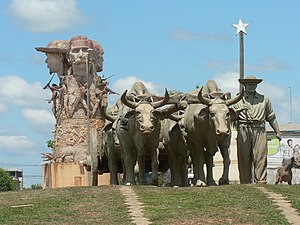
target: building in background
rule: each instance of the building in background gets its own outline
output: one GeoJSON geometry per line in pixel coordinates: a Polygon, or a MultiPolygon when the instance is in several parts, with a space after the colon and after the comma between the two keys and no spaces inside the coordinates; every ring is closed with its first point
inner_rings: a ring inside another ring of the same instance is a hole
{"type": "MultiPolygon", "coordinates": [[[[267,164],[268,182],[270,184],[275,184],[277,168],[281,167],[285,163],[292,157],[294,153],[300,145],[300,124],[292,124],[290,123],[280,127],[280,131],[282,132],[282,139],[280,142],[276,137],[274,132],[271,128],[267,129],[268,143],[268,166],[267,164]]],[[[293,168],[292,170],[293,174],[293,179],[291,183],[296,184],[300,183],[300,168],[293,168]]]]}
{"type": "Polygon", "coordinates": [[[23,170],[21,169],[5,169],[8,173],[11,177],[12,176],[17,185],[17,190],[23,190],[23,170]]]}

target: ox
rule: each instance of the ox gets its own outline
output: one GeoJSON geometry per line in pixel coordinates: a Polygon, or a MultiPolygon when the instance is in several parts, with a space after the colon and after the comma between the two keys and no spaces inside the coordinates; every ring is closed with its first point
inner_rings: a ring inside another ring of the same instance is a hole
{"type": "Polygon", "coordinates": [[[186,109],[188,105],[187,101],[182,98],[175,104],[169,107],[162,110],[162,111],[166,118],[161,122],[161,129],[159,139],[160,143],[159,148],[159,152],[166,152],[168,157],[168,163],[171,173],[171,186],[187,186],[187,160],[188,156],[187,152],[185,139],[182,132],[181,127],[179,123],[182,117],[179,111],[186,109]],[[177,114],[171,114],[175,112],[177,114]]]}
{"type": "MultiPolygon", "coordinates": [[[[103,135],[102,144],[104,152],[108,160],[108,166],[110,173],[110,184],[115,185],[119,184],[117,172],[124,172],[123,178],[123,182],[126,176],[126,172],[124,166],[119,140],[116,133],[116,125],[119,112],[122,105],[121,103],[121,99],[118,99],[115,104],[108,108],[106,112],[101,108],[101,114],[107,121],[105,126],[103,130],[103,135]]],[[[145,86],[142,82],[135,82],[132,86],[131,90],[129,92],[129,96],[133,96],[132,97],[144,95],[149,96],[150,94],[145,86]]]]}
{"type": "MultiPolygon", "coordinates": [[[[108,166],[110,173],[110,184],[114,185],[118,185],[119,183],[117,173],[122,171],[123,169],[123,165],[122,161],[121,150],[119,142],[119,140],[117,137],[115,128],[113,126],[113,121],[109,120],[112,122],[106,124],[103,130],[103,140],[102,138],[103,144],[104,152],[107,157],[108,161],[108,166]],[[121,170],[120,167],[119,162],[121,162],[121,170]]],[[[108,117],[107,115],[106,118],[108,117]]]]}
{"type": "Polygon", "coordinates": [[[223,175],[219,180],[219,184],[228,184],[229,182],[228,176],[230,161],[228,150],[230,145],[231,135],[231,131],[230,127],[231,123],[229,106],[241,100],[244,90],[237,96],[232,99],[226,99],[226,94],[220,93],[215,82],[211,80],[207,84],[208,91],[215,94],[212,99],[208,97],[213,95],[208,94],[207,97],[202,96],[203,86],[200,90],[197,96],[198,99],[192,99],[191,96],[187,96],[187,99],[190,104],[185,113],[184,118],[184,124],[186,135],[187,147],[190,151],[193,165],[194,175],[193,183],[197,186],[208,185],[216,185],[216,184],[213,178],[213,158],[219,147],[223,158],[223,175]],[[203,169],[204,163],[206,163],[207,169],[207,180],[205,177],[203,169]]]}
{"type": "Polygon", "coordinates": [[[187,169],[188,153],[186,147],[186,143],[180,126],[176,119],[174,122],[174,117],[171,119],[164,119],[161,123],[160,141],[163,145],[160,145],[160,151],[165,150],[168,156],[168,163],[170,168],[171,174],[171,186],[187,186],[187,169]]]}
{"type": "Polygon", "coordinates": [[[164,119],[164,115],[158,108],[168,103],[169,97],[167,90],[166,89],[164,98],[162,100],[154,102],[150,102],[143,100],[139,102],[135,102],[128,99],[126,95],[127,91],[122,94],[121,99],[122,103],[126,105],[120,108],[119,117],[116,123],[116,129],[120,144],[123,153],[125,172],[126,170],[126,179],[125,181],[127,185],[135,184],[134,166],[137,160],[139,167],[138,179],[141,184],[146,184],[145,171],[145,160],[146,154],[150,154],[152,173],[152,185],[158,185],[158,153],[157,149],[159,142],[160,124],[160,120],[164,119]]]}

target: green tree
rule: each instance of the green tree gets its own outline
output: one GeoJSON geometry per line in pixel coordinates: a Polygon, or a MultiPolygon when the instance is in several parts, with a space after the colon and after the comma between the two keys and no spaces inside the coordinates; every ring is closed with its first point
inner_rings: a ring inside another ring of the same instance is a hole
{"type": "Polygon", "coordinates": [[[37,183],[38,184],[32,184],[31,187],[32,190],[38,190],[43,189],[42,185],[37,183]]]}
{"type": "Polygon", "coordinates": [[[8,174],[7,171],[2,168],[0,168],[0,192],[8,191],[12,191],[16,190],[17,187],[16,182],[13,178],[13,177],[8,174]]]}
{"type": "Polygon", "coordinates": [[[49,140],[45,143],[47,143],[47,147],[52,149],[53,151],[54,149],[54,141],[53,140],[49,140]]]}

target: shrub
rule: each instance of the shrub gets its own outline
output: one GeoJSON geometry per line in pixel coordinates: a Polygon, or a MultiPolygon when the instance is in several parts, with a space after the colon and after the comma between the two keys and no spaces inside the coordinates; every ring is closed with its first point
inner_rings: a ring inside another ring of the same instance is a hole
{"type": "Polygon", "coordinates": [[[0,192],[9,191],[11,191],[16,190],[17,186],[15,181],[14,181],[13,177],[8,174],[7,171],[1,168],[0,169],[0,192]]]}

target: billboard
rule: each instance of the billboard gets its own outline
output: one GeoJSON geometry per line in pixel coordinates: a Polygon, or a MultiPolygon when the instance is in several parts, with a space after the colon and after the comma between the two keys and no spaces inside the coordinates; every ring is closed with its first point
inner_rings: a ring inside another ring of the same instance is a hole
{"type": "Polygon", "coordinates": [[[279,167],[283,165],[283,163],[286,163],[288,159],[290,159],[297,151],[299,154],[300,138],[300,137],[287,136],[283,137],[281,141],[279,141],[275,136],[271,136],[269,137],[268,138],[268,168],[277,167],[279,167]]]}

